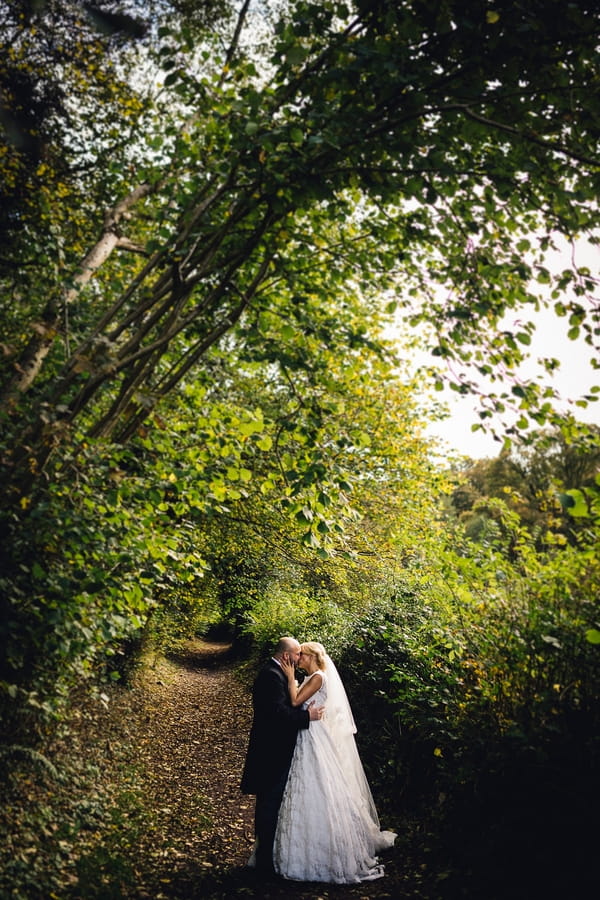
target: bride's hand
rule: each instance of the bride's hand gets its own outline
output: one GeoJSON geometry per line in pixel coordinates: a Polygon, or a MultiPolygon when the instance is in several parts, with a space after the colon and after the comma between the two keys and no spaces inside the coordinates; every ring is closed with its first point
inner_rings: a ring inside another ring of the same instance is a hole
{"type": "Polygon", "coordinates": [[[293,663],[288,659],[283,659],[281,662],[281,667],[288,680],[295,680],[295,667],[293,663]]]}

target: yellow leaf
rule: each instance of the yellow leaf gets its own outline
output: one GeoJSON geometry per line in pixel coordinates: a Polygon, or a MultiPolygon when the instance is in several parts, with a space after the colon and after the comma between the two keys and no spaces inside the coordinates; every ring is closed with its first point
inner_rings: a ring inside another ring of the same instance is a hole
{"type": "Polygon", "coordinates": [[[488,24],[494,24],[498,22],[501,15],[495,11],[491,10],[486,13],[486,17],[488,24]]]}

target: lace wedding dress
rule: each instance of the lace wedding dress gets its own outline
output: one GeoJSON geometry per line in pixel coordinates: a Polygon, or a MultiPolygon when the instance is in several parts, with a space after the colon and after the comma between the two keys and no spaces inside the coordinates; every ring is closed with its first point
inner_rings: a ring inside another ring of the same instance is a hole
{"type": "Polygon", "coordinates": [[[385,874],[376,853],[393,845],[396,836],[393,832],[381,830],[372,795],[358,753],[354,737],[355,727],[343,687],[332,661],[328,657],[321,687],[311,698],[317,706],[325,705],[325,717],[319,721],[311,721],[309,729],[299,732],[280,812],[274,846],[274,863],[276,871],[284,877],[293,880],[338,883],[354,883],[378,878],[385,874]]]}

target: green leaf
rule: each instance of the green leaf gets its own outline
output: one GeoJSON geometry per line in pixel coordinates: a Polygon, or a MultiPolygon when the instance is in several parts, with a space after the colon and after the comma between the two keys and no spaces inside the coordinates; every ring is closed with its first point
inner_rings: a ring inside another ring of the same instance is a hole
{"type": "Polygon", "coordinates": [[[262,421],[258,423],[255,419],[247,422],[243,422],[239,424],[239,430],[242,435],[249,436],[255,433],[263,431],[264,424],[262,421]]]}
{"type": "Polygon", "coordinates": [[[303,137],[304,137],[303,133],[301,129],[297,127],[293,127],[290,131],[290,140],[296,145],[300,145],[303,141],[303,137]]]}
{"type": "Polygon", "coordinates": [[[287,61],[290,66],[297,66],[302,64],[306,58],[307,54],[307,50],[298,44],[295,44],[287,50],[285,55],[287,61]]]}
{"type": "Polygon", "coordinates": [[[581,490],[573,489],[559,495],[560,501],[564,508],[568,510],[569,514],[575,517],[586,517],[590,515],[589,510],[585,495],[581,490]]]}

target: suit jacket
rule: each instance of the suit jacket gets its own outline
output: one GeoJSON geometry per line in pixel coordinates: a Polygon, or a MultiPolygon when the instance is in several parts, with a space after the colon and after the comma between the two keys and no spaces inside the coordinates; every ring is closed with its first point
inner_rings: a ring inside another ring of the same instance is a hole
{"type": "Polygon", "coordinates": [[[293,707],[290,700],[286,676],[280,667],[274,660],[270,660],[259,673],[253,686],[253,702],[254,716],[242,778],[241,791],[248,794],[255,794],[267,790],[279,781],[289,768],[293,754],[298,731],[309,726],[309,711],[299,707],[293,707]]]}

